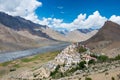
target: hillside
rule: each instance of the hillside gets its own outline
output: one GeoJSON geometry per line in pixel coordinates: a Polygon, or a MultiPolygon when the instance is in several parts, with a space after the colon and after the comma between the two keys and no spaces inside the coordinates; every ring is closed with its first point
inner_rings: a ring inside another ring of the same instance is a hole
{"type": "Polygon", "coordinates": [[[97,33],[97,30],[81,29],[82,30],[79,29],[72,31],[67,34],[66,36],[69,41],[74,42],[79,42],[84,41],[90,38],[97,33]]]}
{"type": "Polygon", "coordinates": [[[33,39],[41,40],[42,39],[46,39],[56,41],[56,40],[61,41],[79,42],[82,41],[89,39],[92,36],[97,32],[95,29],[95,31],[92,29],[80,29],[68,32],[67,31],[65,35],[62,33],[58,31],[53,30],[47,26],[46,25],[42,25],[34,23],[31,21],[25,19],[18,16],[11,16],[2,12],[0,12],[0,23],[4,25],[9,28],[13,29],[15,31],[19,34],[25,37],[27,37],[33,39]],[[75,35],[77,36],[72,36],[75,35]]]}
{"type": "Polygon", "coordinates": [[[44,33],[47,33],[45,34],[56,40],[64,41],[68,41],[69,40],[65,37],[66,36],[62,34],[46,26],[46,28],[34,29],[38,31],[39,30],[44,33]]]}
{"type": "Polygon", "coordinates": [[[46,26],[34,23],[30,21],[25,19],[18,16],[12,16],[2,12],[0,12],[0,51],[2,52],[11,51],[22,50],[30,48],[34,48],[47,45],[59,43],[61,41],[56,40],[53,38],[48,34],[44,31],[41,31],[47,29],[48,31],[50,30],[51,32],[51,29],[46,26]]]}
{"type": "Polygon", "coordinates": [[[11,16],[2,12],[0,12],[0,23],[6,26],[7,27],[8,27],[16,31],[28,31],[30,34],[35,35],[49,39],[53,39],[51,37],[50,38],[48,34],[47,36],[47,34],[42,32],[43,31],[38,30],[40,31],[36,31],[35,29],[46,28],[46,26],[34,23],[28,20],[22,18],[18,16],[14,17],[15,16],[11,16]]]}
{"type": "Polygon", "coordinates": [[[95,52],[100,53],[100,52],[104,54],[106,54],[111,57],[115,56],[119,54],[120,49],[119,44],[120,46],[120,36],[119,38],[120,32],[120,25],[111,21],[107,21],[107,23],[106,21],[102,28],[98,31],[98,33],[86,41],[84,42],[83,43],[89,47],[95,52]]]}
{"type": "Polygon", "coordinates": [[[9,51],[13,50],[11,51],[23,49],[30,48],[32,47],[32,45],[36,44],[33,40],[25,37],[18,34],[13,30],[1,24],[0,25],[0,51],[3,51],[1,52],[5,51],[9,51]]]}

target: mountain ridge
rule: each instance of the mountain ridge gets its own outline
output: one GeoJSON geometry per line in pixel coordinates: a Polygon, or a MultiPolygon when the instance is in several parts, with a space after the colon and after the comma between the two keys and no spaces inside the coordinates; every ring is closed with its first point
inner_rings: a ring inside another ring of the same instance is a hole
{"type": "Polygon", "coordinates": [[[0,12],[0,23],[8,27],[17,31],[26,30],[30,32],[31,34],[41,36],[39,37],[43,37],[53,40],[55,39],[53,39],[48,35],[47,34],[42,32],[43,31],[36,31],[33,29],[40,28],[46,28],[47,26],[34,23],[32,22],[33,21],[27,20],[18,16],[15,17],[2,12],[0,12]]]}
{"type": "Polygon", "coordinates": [[[93,52],[98,53],[102,53],[108,55],[110,57],[114,57],[118,55],[120,50],[120,46],[119,48],[120,42],[120,36],[119,38],[120,32],[120,25],[111,21],[106,21],[102,28],[93,36],[89,39],[85,41],[81,42],[82,44],[86,45],[91,48],[93,52]]]}

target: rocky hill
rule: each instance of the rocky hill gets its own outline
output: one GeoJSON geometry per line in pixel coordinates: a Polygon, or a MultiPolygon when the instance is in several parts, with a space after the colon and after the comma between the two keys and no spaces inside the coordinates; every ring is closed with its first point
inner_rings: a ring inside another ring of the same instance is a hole
{"type": "Polygon", "coordinates": [[[94,30],[84,29],[78,29],[73,31],[72,31],[67,34],[66,35],[67,39],[72,42],[79,42],[84,41],[90,38],[98,32],[98,30],[94,30]]]}
{"type": "Polygon", "coordinates": [[[120,46],[120,36],[119,38],[120,32],[120,25],[111,21],[107,21],[107,23],[106,21],[102,28],[98,31],[98,33],[86,41],[84,42],[83,43],[89,47],[95,52],[97,53],[101,53],[106,54],[111,57],[117,56],[119,53],[120,49],[119,44],[120,46]]]}

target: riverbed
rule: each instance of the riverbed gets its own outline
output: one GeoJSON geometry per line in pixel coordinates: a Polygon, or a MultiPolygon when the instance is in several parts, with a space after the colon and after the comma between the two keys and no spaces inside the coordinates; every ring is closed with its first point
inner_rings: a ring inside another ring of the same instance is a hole
{"type": "Polygon", "coordinates": [[[4,62],[13,60],[25,57],[33,55],[38,54],[49,52],[60,50],[64,49],[64,48],[70,44],[71,43],[66,43],[64,44],[56,44],[42,47],[33,49],[31,49],[20,51],[11,52],[3,53],[0,54],[0,62],[4,62]]]}

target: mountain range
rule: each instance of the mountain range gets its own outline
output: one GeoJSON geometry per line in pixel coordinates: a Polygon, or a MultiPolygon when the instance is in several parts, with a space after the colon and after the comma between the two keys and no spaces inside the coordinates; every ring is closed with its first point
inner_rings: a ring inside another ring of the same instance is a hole
{"type": "Polygon", "coordinates": [[[91,31],[88,29],[82,30],[84,29],[77,29],[68,33],[67,34],[66,36],[69,41],[72,42],[79,42],[84,41],[88,39],[97,33],[98,30],[91,30],[91,31]],[[88,32],[87,33],[87,31],[88,31],[88,32]]]}
{"type": "Polygon", "coordinates": [[[69,31],[62,32],[56,31],[52,29],[45,25],[41,25],[36,23],[33,23],[32,21],[24,19],[24,18],[17,16],[12,16],[2,12],[0,12],[0,33],[1,31],[0,38],[1,48],[0,50],[3,51],[5,50],[9,51],[16,50],[19,49],[18,50],[24,49],[37,47],[47,45],[54,43],[63,41],[68,42],[78,42],[86,40],[93,36],[95,33],[96,35],[97,30],[91,29],[78,29],[73,31],[67,32],[69,31]],[[16,49],[16,45],[20,47],[17,47],[17,49],[16,49]],[[11,46],[12,45],[14,46],[11,46]]]}

